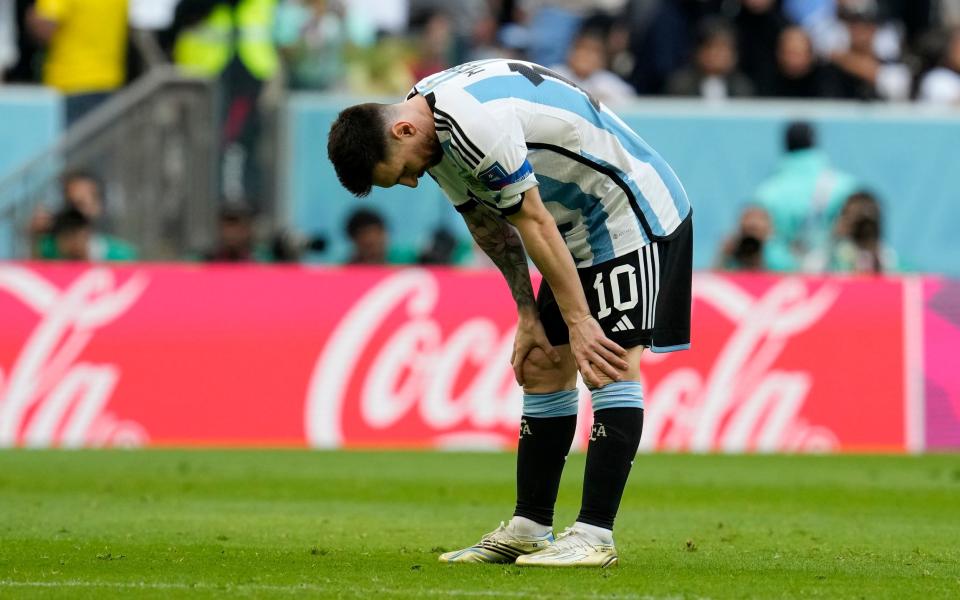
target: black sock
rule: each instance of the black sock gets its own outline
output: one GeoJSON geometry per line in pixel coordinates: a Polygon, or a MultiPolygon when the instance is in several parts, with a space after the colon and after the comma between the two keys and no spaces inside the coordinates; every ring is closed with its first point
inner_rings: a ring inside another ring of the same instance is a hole
{"type": "Polygon", "coordinates": [[[536,417],[524,416],[521,420],[517,462],[517,502],[514,516],[524,517],[546,526],[552,526],[555,504],[563,468],[572,443],[576,427],[576,415],[555,417],[536,417]]]}
{"type": "Polygon", "coordinates": [[[643,423],[643,408],[610,408],[596,411],[588,449],[581,509],[576,521],[612,530],[615,519],[631,467],[639,446],[643,423]]]}

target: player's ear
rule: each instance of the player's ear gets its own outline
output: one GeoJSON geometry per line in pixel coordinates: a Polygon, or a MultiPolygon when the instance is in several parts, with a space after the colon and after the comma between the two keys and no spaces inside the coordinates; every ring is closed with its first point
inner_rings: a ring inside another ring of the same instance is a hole
{"type": "Polygon", "coordinates": [[[417,131],[416,127],[412,123],[405,121],[399,121],[394,123],[391,129],[392,134],[397,138],[413,137],[417,131]]]}

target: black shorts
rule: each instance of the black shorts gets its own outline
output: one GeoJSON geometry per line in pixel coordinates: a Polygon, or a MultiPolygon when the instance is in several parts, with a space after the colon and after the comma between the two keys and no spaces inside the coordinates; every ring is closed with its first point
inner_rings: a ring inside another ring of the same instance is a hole
{"type": "MultiPolygon", "coordinates": [[[[646,346],[657,352],[668,352],[690,348],[692,256],[692,214],[678,228],[668,241],[655,242],[623,256],[593,266],[577,269],[591,311],[609,338],[624,347],[646,346]]],[[[569,333],[551,289],[544,278],[538,291],[537,302],[541,320],[551,345],[569,344],[569,333]]]]}

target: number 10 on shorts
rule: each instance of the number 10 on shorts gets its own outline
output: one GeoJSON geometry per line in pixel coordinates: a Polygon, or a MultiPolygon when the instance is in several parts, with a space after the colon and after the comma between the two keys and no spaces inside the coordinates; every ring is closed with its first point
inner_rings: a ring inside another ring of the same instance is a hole
{"type": "MultiPolygon", "coordinates": [[[[609,272],[609,280],[611,291],[611,297],[613,301],[613,307],[622,312],[635,308],[639,302],[636,269],[633,265],[623,264],[616,267],[609,272]],[[626,286],[621,286],[621,278],[624,274],[626,278],[626,286]],[[627,298],[623,298],[625,290],[628,294],[627,298]]],[[[603,319],[612,313],[612,309],[607,302],[607,295],[604,283],[604,272],[599,272],[596,276],[592,288],[597,291],[599,310],[597,319],[603,319]]]]}

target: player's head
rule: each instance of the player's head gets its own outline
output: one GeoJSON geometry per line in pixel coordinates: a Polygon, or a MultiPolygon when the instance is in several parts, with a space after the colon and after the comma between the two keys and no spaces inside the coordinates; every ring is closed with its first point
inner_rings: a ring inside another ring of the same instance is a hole
{"type": "Polygon", "coordinates": [[[372,186],[389,187],[399,184],[414,188],[427,169],[437,164],[442,157],[442,150],[432,125],[432,117],[421,113],[408,103],[393,105],[367,103],[351,107],[341,112],[331,128],[328,140],[328,153],[341,183],[353,194],[361,197],[369,194],[372,186]]]}

